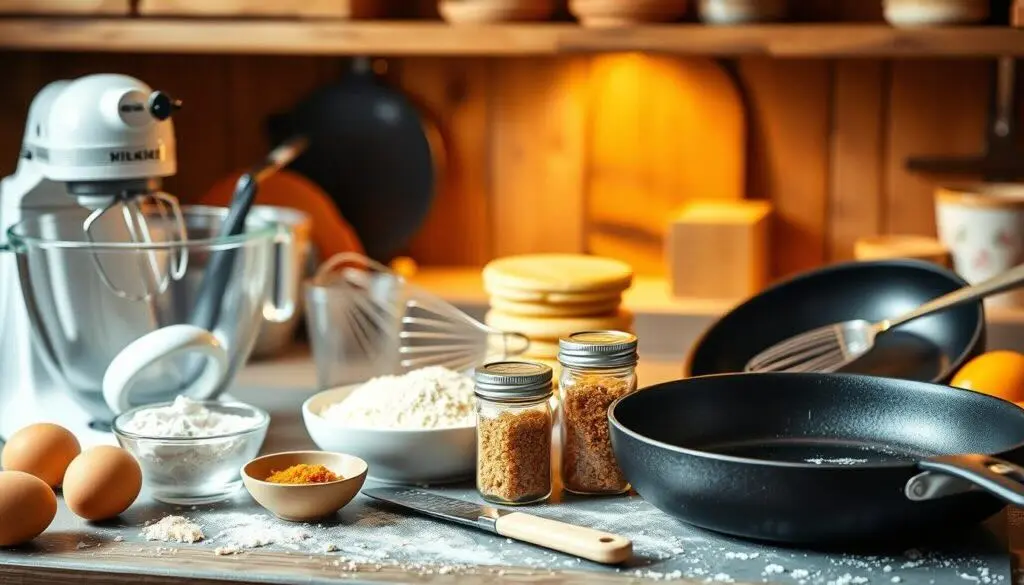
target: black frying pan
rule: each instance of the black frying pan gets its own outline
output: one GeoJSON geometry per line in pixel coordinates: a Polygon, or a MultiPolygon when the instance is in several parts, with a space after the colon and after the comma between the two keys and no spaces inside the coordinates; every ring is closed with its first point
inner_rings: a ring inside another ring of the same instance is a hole
{"type": "Polygon", "coordinates": [[[1002,510],[1004,501],[1024,505],[1024,469],[1006,462],[1024,463],[1024,410],[1008,402],[967,390],[906,380],[846,374],[799,374],[777,373],[706,376],[657,385],[615,401],[609,411],[612,446],[622,470],[639,494],[661,510],[693,525],[736,536],[783,543],[816,545],[908,541],[952,529],[964,529],[1002,510]]]}
{"type": "MultiPolygon", "coordinates": [[[[775,285],[735,308],[708,329],[696,343],[684,367],[684,377],[742,372],[746,363],[759,352],[782,340],[817,327],[851,319],[879,320],[897,316],[930,300],[969,285],[952,271],[927,262],[911,259],[843,263],[807,272],[775,285]]],[[[979,302],[953,308],[908,324],[882,336],[873,350],[841,371],[847,372],[943,383],[948,383],[963,364],[984,351],[985,323],[983,305],[979,302]]]]}
{"type": "Polygon", "coordinates": [[[310,179],[328,194],[356,232],[368,256],[385,264],[403,250],[425,222],[435,196],[437,177],[445,155],[438,130],[409,98],[389,86],[374,71],[369,58],[355,58],[339,80],[321,87],[302,99],[290,112],[272,117],[268,122],[268,132],[274,144],[299,135],[309,138],[309,148],[290,165],[290,169],[310,179]]]}

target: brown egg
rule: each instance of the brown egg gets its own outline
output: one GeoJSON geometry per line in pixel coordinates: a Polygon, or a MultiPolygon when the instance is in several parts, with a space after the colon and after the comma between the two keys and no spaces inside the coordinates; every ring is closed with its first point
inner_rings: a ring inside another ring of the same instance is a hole
{"type": "Polygon", "coordinates": [[[19,471],[2,471],[0,475],[0,546],[12,546],[22,544],[41,534],[53,522],[57,509],[57,500],[51,488],[42,480],[30,474],[19,471]]]}
{"type": "Polygon", "coordinates": [[[60,486],[69,463],[82,451],[76,437],[67,429],[51,423],[40,423],[24,427],[12,435],[0,455],[0,466],[6,471],[22,471],[36,476],[52,487],[60,486]]]}
{"type": "Polygon", "coordinates": [[[142,474],[139,464],[131,454],[118,447],[104,445],[87,449],[74,459],[68,467],[63,481],[63,495],[68,508],[77,515],[87,520],[100,520],[112,518],[122,513],[133,503],[140,493],[142,484],[142,474]]]}

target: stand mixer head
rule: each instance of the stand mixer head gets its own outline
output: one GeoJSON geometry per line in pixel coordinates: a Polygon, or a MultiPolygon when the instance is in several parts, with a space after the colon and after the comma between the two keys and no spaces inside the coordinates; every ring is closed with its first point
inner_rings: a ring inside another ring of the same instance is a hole
{"type": "MultiPolygon", "coordinates": [[[[80,205],[92,211],[82,227],[91,242],[96,242],[94,227],[106,213],[120,212],[128,241],[151,243],[153,238],[141,209],[152,206],[159,210],[161,216],[171,216],[179,229],[169,237],[184,241],[184,223],[177,200],[160,190],[161,179],[176,173],[175,140],[170,116],[181,104],[162,91],[154,91],[141,81],[122,75],[102,74],[53,83],[42,91],[31,109],[22,152],[22,160],[34,162],[39,178],[66,183],[67,193],[80,205]]],[[[143,300],[166,289],[168,278],[182,278],[188,255],[172,258],[167,273],[163,275],[155,254],[150,254],[144,274],[148,276],[140,294],[114,285],[96,256],[94,262],[104,281],[112,291],[122,297],[143,300]]],[[[32,199],[30,191],[21,198],[32,199]]]]}
{"type": "MultiPolygon", "coordinates": [[[[0,243],[6,243],[8,228],[36,214],[83,207],[91,211],[81,227],[89,242],[116,242],[147,243],[185,240],[185,226],[178,200],[160,190],[161,181],[177,171],[175,136],[171,116],[180,104],[164,92],[154,90],[138,79],[119,74],[97,74],[50,83],[37,94],[29,109],[22,150],[15,174],[0,181],[0,243]],[[155,233],[147,223],[143,210],[155,211],[172,227],[155,233]],[[110,214],[118,214],[120,222],[99,221],[110,214]]],[[[4,253],[0,259],[0,358],[0,437],[8,435],[14,420],[20,425],[37,419],[33,410],[45,409],[53,420],[53,410],[74,409],[62,396],[42,397],[54,382],[40,379],[46,371],[40,364],[39,352],[32,350],[30,325],[14,258],[4,253]]],[[[155,252],[140,255],[144,270],[130,272],[144,275],[138,287],[117,283],[96,253],[91,256],[104,284],[119,297],[145,301],[163,291],[171,279],[181,279],[189,259],[183,249],[162,260],[155,252]]]]}

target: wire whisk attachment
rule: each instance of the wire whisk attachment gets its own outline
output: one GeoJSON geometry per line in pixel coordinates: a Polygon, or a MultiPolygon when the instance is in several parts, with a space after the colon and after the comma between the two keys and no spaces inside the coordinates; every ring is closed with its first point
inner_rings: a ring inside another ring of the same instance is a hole
{"type": "Polygon", "coordinates": [[[420,290],[416,296],[407,300],[400,333],[400,365],[405,370],[440,365],[456,371],[463,371],[479,365],[492,355],[496,359],[504,359],[523,353],[529,346],[530,340],[521,333],[503,331],[484,325],[448,303],[420,290]]]}
{"type": "MultiPolygon", "coordinates": [[[[104,285],[118,297],[135,301],[146,301],[165,292],[171,282],[184,278],[188,263],[188,248],[180,245],[161,247],[155,244],[167,243],[182,244],[187,241],[186,224],[177,198],[162,191],[139,193],[125,191],[114,196],[79,198],[80,202],[93,209],[82,224],[87,240],[92,244],[98,244],[125,241],[107,237],[97,238],[97,230],[104,224],[101,220],[109,213],[120,211],[121,223],[129,243],[140,244],[140,252],[136,257],[141,278],[141,288],[137,290],[115,283],[115,279],[111,278],[97,251],[92,252],[91,257],[104,285]],[[154,230],[149,219],[156,219],[160,229],[154,230]],[[163,237],[154,238],[155,233],[163,237]]],[[[132,273],[131,269],[118,266],[118,271],[132,273]]]]}
{"type": "Polygon", "coordinates": [[[525,352],[529,346],[529,339],[521,333],[504,331],[485,325],[442,299],[410,283],[387,267],[360,254],[344,253],[336,255],[323,264],[310,284],[308,311],[314,343],[319,339],[322,344],[332,331],[338,334],[331,350],[343,361],[355,367],[357,363],[365,368],[368,360],[373,376],[385,373],[400,373],[431,366],[441,366],[457,371],[466,371],[487,361],[507,359],[525,352]]]}

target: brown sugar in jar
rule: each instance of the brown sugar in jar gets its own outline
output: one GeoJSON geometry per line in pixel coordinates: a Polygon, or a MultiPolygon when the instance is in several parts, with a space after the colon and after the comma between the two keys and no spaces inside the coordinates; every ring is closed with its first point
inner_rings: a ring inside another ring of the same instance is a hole
{"type": "Polygon", "coordinates": [[[607,415],[610,405],[619,398],[636,391],[637,338],[629,333],[614,331],[579,332],[560,340],[559,360],[564,368],[560,379],[561,401],[559,420],[561,443],[561,476],[565,490],[579,494],[616,494],[628,491],[630,486],[620,469],[612,449],[607,415]]]}
{"type": "Polygon", "coordinates": [[[528,362],[495,362],[478,368],[475,373],[477,401],[477,487],[482,497],[488,501],[501,504],[526,504],[546,500],[551,494],[551,439],[553,420],[549,399],[552,394],[552,370],[549,366],[528,362]]]}

